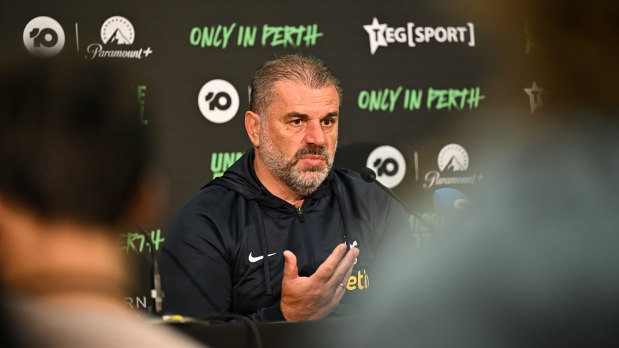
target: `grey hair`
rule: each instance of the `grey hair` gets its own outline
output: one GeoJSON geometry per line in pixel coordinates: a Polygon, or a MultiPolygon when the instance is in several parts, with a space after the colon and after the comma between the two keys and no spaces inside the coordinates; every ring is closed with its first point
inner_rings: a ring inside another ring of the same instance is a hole
{"type": "Polygon", "coordinates": [[[306,56],[299,54],[290,54],[268,61],[256,70],[251,79],[250,84],[250,111],[259,115],[263,120],[267,115],[268,106],[272,103],[274,95],[274,86],[275,82],[285,79],[302,83],[312,88],[321,88],[330,85],[334,86],[338,94],[340,105],[342,101],[342,89],[339,81],[329,69],[323,61],[313,56],[306,56]]]}

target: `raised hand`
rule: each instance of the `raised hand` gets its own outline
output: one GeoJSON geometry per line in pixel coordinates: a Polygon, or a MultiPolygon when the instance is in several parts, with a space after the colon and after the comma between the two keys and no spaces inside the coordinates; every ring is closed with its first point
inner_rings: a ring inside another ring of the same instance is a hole
{"type": "Polygon", "coordinates": [[[302,277],[298,275],[296,255],[289,251],[284,251],[285,263],[284,274],[282,282],[281,305],[281,310],[286,320],[311,320],[323,318],[331,312],[340,301],[345,292],[345,288],[352,271],[355,260],[360,252],[357,248],[353,248],[346,254],[346,243],[337,246],[329,257],[323,262],[311,277],[302,277]]]}

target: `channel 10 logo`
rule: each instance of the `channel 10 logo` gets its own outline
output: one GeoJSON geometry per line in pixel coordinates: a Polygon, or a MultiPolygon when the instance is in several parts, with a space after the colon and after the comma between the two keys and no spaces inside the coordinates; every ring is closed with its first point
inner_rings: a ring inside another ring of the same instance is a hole
{"type": "Polygon", "coordinates": [[[389,188],[395,188],[403,179],[406,172],[406,162],[401,152],[394,147],[387,145],[383,145],[373,150],[368,157],[366,164],[366,166],[375,171],[377,177],[376,178],[380,183],[389,188]]]}
{"type": "Polygon", "coordinates": [[[219,79],[215,79],[206,83],[201,89],[198,95],[198,106],[203,116],[208,120],[214,123],[224,123],[230,121],[236,114],[239,108],[239,97],[238,93],[233,85],[227,81],[219,79]]]}
{"type": "Polygon", "coordinates": [[[24,44],[28,51],[35,56],[47,58],[55,56],[63,49],[65,41],[65,35],[62,26],[53,18],[45,16],[40,16],[31,20],[26,26],[23,33],[23,38],[24,44]]]}

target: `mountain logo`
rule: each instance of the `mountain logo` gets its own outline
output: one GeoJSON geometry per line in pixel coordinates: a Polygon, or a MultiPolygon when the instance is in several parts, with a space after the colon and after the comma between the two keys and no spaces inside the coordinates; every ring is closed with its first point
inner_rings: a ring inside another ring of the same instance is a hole
{"type": "Polygon", "coordinates": [[[469,159],[467,151],[461,146],[457,144],[449,144],[444,146],[439,153],[437,160],[439,169],[442,173],[444,171],[453,172],[466,171],[469,165],[469,159]]]}
{"type": "Polygon", "coordinates": [[[133,44],[135,37],[135,33],[134,28],[130,21],[121,16],[114,16],[107,19],[103,24],[101,28],[101,39],[104,44],[127,45],[133,44]]]}
{"type": "Polygon", "coordinates": [[[440,150],[437,158],[438,170],[432,170],[426,173],[422,187],[427,189],[438,186],[449,186],[467,184],[475,184],[481,182],[484,178],[483,173],[475,174],[459,172],[467,172],[469,167],[469,156],[466,150],[459,144],[452,143],[445,146],[440,150]]]}

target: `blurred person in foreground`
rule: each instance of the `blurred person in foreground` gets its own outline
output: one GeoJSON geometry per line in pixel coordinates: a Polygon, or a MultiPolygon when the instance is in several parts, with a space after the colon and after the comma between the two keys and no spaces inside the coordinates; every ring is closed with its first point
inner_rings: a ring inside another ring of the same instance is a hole
{"type": "Polygon", "coordinates": [[[151,151],[146,129],[141,126],[132,93],[124,93],[123,86],[128,86],[116,70],[76,61],[69,62],[57,59],[1,65],[0,82],[0,278],[6,317],[17,345],[27,347],[197,347],[200,346],[164,328],[147,324],[122,302],[131,282],[130,266],[119,248],[119,234],[135,228],[136,223],[153,224],[159,201],[151,164],[151,151]]]}
{"type": "Polygon", "coordinates": [[[392,275],[373,279],[379,295],[368,304],[365,325],[346,333],[338,332],[332,335],[348,337],[344,344],[357,347],[505,347],[616,346],[619,340],[615,330],[619,324],[619,191],[619,123],[619,53],[619,5],[617,1],[529,1],[490,3],[476,13],[491,22],[501,21],[495,33],[502,42],[504,72],[497,86],[508,93],[495,107],[492,120],[484,120],[484,134],[471,133],[487,146],[485,175],[488,181],[470,199],[471,209],[447,226],[428,248],[408,257],[405,266],[399,252],[381,263],[392,275]],[[520,81],[523,73],[549,90],[545,105],[532,116],[519,103],[529,106],[520,81]],[[524,69],[524,36],[511,38],[506,35],[513,27],[521,34],[526,19],[535,26],[535,56],[530,70],[524,69]]]}

